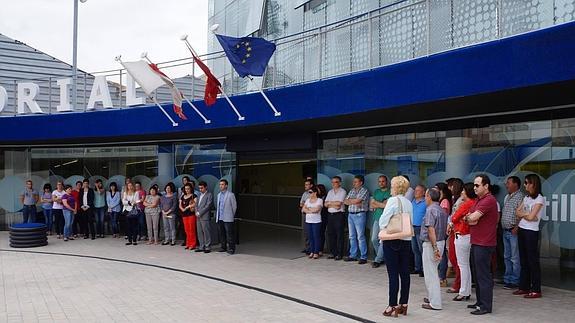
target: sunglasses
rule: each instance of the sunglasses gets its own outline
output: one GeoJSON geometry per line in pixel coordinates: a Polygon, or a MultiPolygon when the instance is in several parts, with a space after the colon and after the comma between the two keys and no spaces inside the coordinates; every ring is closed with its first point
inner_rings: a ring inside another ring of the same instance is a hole
{"type": "Polygon", "coordinates": [[[314,193],[314,191],[310,190],[307,192],[310,194],[314,193]]]}
{"type": "Polygon", "coordinates": [[[474,184],[474,187],[479,187],[481,185],[479,184],[474,184]]]}

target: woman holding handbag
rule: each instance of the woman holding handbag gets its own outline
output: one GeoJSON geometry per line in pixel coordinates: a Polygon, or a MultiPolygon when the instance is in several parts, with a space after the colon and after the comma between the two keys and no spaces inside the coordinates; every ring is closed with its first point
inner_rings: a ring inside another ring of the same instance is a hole
{"type": "Polygon", "coordinates": [[[381,230],[379,237],[383,241],[383,245],[388,275],[389,284],[388,288],[389,292],[389,301],[388,306],[383,313],[384,316],[391,316],[396,317],[400,314],[407,315],[410,285],[410,274],[409,267],[411,256],[411,239],[413,235],[412,223],[413,211],[412,204],[404,195],[410,186],[409,180],[402,176],[397,176],[391,179],[391,193],[392,197],[388,199],[385,207],[379,221],[380,230],[381,230]],[[400,277],[401,279],[401,289],[400,298],[398,304],[398,294],[400,290],[400,277]]]}

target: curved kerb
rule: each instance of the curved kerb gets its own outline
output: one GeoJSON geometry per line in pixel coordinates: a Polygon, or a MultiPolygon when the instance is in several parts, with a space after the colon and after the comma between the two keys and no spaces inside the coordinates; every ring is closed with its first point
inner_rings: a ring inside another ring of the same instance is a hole
{"type": "Polygon", "coordinates": [[[96,256],[62,253],[23,250],[3,249],[0,248],[1,252],[27,253],[34,254],[39,254],[63,256],[83,258],[95,259],[128,264],[151,267],[176,272],[187,274],[223,283],[230,285],[255,291],[293,302],[320,310],[352,320],[360,322],[374,323],[374,321],[324,306],[310,302],[290,296],[265,289],[233,281],[182,269],[171,267],[153,264],[134,261],[96,256]]]}

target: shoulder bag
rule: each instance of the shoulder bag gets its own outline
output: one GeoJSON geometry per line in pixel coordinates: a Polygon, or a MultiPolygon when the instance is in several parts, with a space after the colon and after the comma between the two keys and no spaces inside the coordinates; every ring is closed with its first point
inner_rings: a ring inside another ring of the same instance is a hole
{"type": "Polygon", "coordinates": [[[397,196],[399,207],[397,213],[393,214],[390,219],[387,226],[379,232],[378,236],[380,240],[393,240],[402,239],[407,237],[411,237],[414,235],[411,217],[410,213],[404,213],[401,199],[397,196]]]}

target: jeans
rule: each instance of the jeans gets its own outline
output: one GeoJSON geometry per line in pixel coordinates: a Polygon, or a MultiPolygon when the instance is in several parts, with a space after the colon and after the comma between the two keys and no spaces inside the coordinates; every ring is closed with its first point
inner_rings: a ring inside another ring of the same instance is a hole
{"type": "Polygon", "coordinates": [[[400,290],[400,277],[401,279],[401,288],[399,304],[408,304],[410,287],[410,274],[409,269],[411,253],[410,252],[410,241],[400,240],[390,240],[382,242],[385,255],[389,284],[389,306],[398,306],[398,293],[400,290]]]}
{"type": "Polygon", "coordinates": [[[491,263],[492,255],[495,251],[495,247],[489,247],[477,245],[472,245],[472,251],[473,265],[475,270],[477,285],[476,292],[477,304],[480,308],[489,312],[492,312],[493,294],[493,279],[491,271],[491,263]]]}
{"type": "Polygon", "coordinates": [[[23,216],[23,223],[35,223],[36,221],[36,206],[34,205],[24,205],[22,210],[23,216]]]}
{"type": "Polygon", "coordinates": [[[235,237],[234,228],[235,222],[225,222],[220,220],[218,222],[220,233],[221,248],[231,252],[235,252],[235,237]]]}
{"type": "Polygon", "coordinates": [[[379,221],[375,220],[372,226],[371,235],[371,240],[375,253],[374,261],[378,263],[383,263],[384,261],[384,255],[383,246],[378,236],[380,230],[379,225],[379,221]]]}
{"type": "Polygon", "coordinates": [[[105,211],[105,207],[94,208],[94,212],[96,224],[96,231],[98,235],[104,235],[104,227],[105,211]]]}
{"type": "Polygon", "coordinates": [[[63,210],[64,222],[64,228],[63,232],[64,238],[68,238],[71,236],[72,232],[72,224],[74,219],[74,215],[72,211],[65,209],[63,210]]]}
{"type": "Polygon", "coordinates": [[[45,225],[46,223],[48,233],[51,233],[52,229],[53,222],[52,213],[52,209],[43,209],[43,212],[45,220],[45,225]]]}
{"type": "Polygon", "coordinates": [[[358,253],[358,241],[359,245],[360,259],[367,260],[367,245],[365,237],[366,216],[366,212],[361,212],[357,213],[349,213],[348,218],[348,224],[350,245],[350,249],[349,258],[356,258],[358,253]]]}
{"type": "MultiPolygon", "coordinates": [[[[436,260],[434,251],[432,246],[430,242],[426,241],[427,242],[423,242],[423,256],[422,254],[426,290],[427,288],[428,297],[431,307],[435,309],[442,309],[442,303],[440,283],[438,273],[438,265],[440,260],[436,260]]],[[[438,241],[436,242],[438,250],[443,250],[445,245],[445,241],[438,241]]]]}
{"type": "Polygon", "coordinates": [[[336,212],[334,213],[330,213],[328,217],[328,230],[329,246],[332,256],[337,257],[344,257],[344,236],[345,216],[345,212],[336,212]]]}
{"type": "Polygon", "coordinates": [[[519,289],[532,292],[541,293],[541,275],[539,253],[539,231],[535,231],[519,228],[518,237],[521,266],[521,271],[519,289]]]}
{"type": "Polygon", "coordinates": [[[414,255],[414,263],[415,271],[421,273],[423,272],[423,267],[422,256],[423,250],[422,241],[420,240],[420,236],[421,226],[413,226],[414,232],[414,236],[412,237],[411,244],[412,251],[414,255]]]}
{"type": "Polygon", "coordinates": [[[118,224],[119,218],[119,212],[115,211],[111,211],[110,214],[110,223],[113,235],[114,234],[118,234],[119,232],[118,224]]]}
{"type": "Polygon", "coordinates": [[[307,233],[308,231],[309,245],[309,253],[313,254],[317,254],[319,253],[321,249],[320,245],[321,241],[321,227],[322,227],[321,223],[307,223],[306,221],[305,225],[307,233]]]}
{"type": "Polygon", "coordinates": [[[504,260],[505,264],[504,283],[518,285],[520,277],[521,269],[518,242],[518,236],[513,234],[511,230],[503,229],[504,260]]]}
{"type": "Polygon", "coordinates": [[[469,234],[456,236],[455,245],[457,261],[457,264],[459,268],[461,279],[459,291],[459,295],[464,296],[471,296],[471,290],[472,282],[470,266],[470,250],[471,246],[470,241],[470,233],[469,234]]]}

